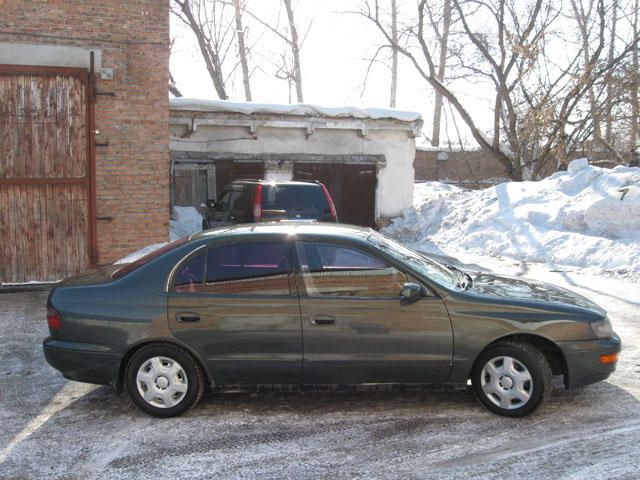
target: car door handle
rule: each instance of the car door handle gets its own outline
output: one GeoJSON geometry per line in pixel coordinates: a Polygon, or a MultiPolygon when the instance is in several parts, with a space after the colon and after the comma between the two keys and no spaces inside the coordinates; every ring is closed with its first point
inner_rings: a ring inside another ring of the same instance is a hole
{"type": "Polygon", "coordinates": [[[198,314],[187,312],[183,312],[185,313],[177,313],[176,315],[176,319],[181,322],[195,322],[200,321],[200,316],[196,315],[198,314]]]}
{"type": "Polygon", "coordinates": [[[317,315],[312,317],[311,323],[315,325],[331,325],[336,323],[336,321],[334,317],[330,316],[317,315]]]}

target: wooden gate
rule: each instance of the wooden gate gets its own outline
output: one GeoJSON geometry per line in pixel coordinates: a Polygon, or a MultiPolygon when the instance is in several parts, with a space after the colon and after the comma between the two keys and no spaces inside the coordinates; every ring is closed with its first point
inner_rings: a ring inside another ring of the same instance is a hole
{"type": "Polygon", "coordinates": [[[57,280],[80,272],[92,266],[95,261],[95,222],[93,199],[92,146],[89,142],[92,116],[88,72],[82,69],[8,66],[0,65],[0,283],[10,283],[57,280]]]}
{"type": "Polygon", "coordinates": [[[340,222],[350,224],[371,227],[375,227],[375,210],[376,168],[375,164],[310,163],[296,162],[293,169],[293,180],[318,180],[326,185],[334,201],[340,222]]]}

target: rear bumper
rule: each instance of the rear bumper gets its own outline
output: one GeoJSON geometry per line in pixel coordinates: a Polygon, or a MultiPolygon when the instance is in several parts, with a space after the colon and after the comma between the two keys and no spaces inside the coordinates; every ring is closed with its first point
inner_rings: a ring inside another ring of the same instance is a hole
{"type": "Polygon", "coordinates": [[[65,378],[80,382],[112,386],[117,376],[122,354],[114,351],[108,346],[75,342],[63,341],[49,337],[43,341],[43,349],[46,360],[52,367],[60,371],[65,378]]]}
{"type": "Polygon", "coordinates": [[[605,364],[601,363],[599,359],[600,355],[608,355],[620,352],[621,348],[621,342],[619,336],[615,335],[611,338],[585,341],[563,342],[558,342],[566,361],[566,367],[565,384],[567,388],[577,387],[594,383],[604,380],[610,376],[616,369],[617,362],[605,364]]]}

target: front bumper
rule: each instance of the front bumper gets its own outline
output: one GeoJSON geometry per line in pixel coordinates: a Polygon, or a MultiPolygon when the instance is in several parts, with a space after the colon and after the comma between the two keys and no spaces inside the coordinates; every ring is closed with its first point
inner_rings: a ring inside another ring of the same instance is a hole
{"type": "Polygon", "coordinates": [[[604,355],[608,355],[620,352],[621,348],[621,339],[615,334],[612,338],[583,341],[557,342],[564,355],[566,363],[566,367],[565,384],[567,388],[577,387],[594,383],[604,380],[610,376],[615,370],[617,362],[604,364],[600,362],[599,356],[604,355]]]}
{"type": "Polygon", "coordinates": [[[43,349],[46,360],[52,367],[60,371],[65,378],[80,382],[104,385],[113,385],[117,375],[122,356],[121,352],[115,352],[109,346],[65,341],[47,337],[43,343],[43,349]]]}

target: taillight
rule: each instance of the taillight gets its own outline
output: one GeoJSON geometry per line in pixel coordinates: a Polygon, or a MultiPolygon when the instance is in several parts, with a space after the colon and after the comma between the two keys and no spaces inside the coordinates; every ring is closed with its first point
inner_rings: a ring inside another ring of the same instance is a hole
{"type": "Polygon", "coordinates": [[[263,188],[262,184],[258,184],[256,188],[254,199],[253,212],[254,218],[254,222],[260,222],[262,215],[262,194],[263,188]]]}
{"type": "Polygon", "coordinates": [[[322,188],[328,203],[331,217],[336,221],[337,221],[337,213],[331,196],[328,191],[328,190],[325,185],[321,183],[322,188]]]}
{"type": "Polygon", "coordinates": [[[47,306],[47,319],[48,327],[52,330],[59,330],[61,327],[61,318],[59,313],[53,307],[47,306]]]}

